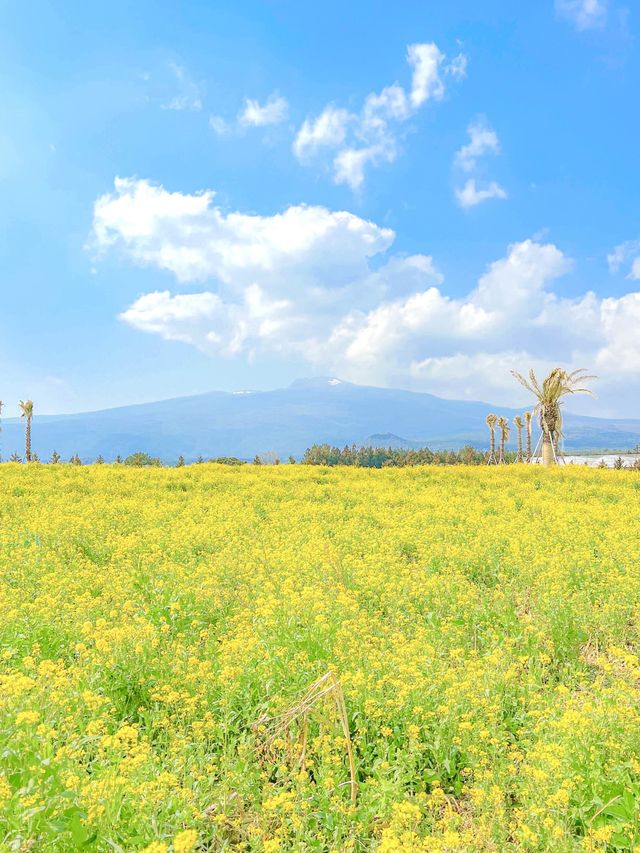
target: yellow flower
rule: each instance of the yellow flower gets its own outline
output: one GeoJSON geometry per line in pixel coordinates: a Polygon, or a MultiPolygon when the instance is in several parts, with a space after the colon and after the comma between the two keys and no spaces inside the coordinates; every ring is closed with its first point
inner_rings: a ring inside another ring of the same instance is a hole
{"type": "Polygon", "coordinates": [[[173,842],[173,847],[174,853],[189,853],[195,849],[198,842],[198,833],[194,830],[185,830],[175,835],[173,842]]]}
{"type": "Polygon", "coordinates": [[[24,711],[19,713],[16,717],[16,725],[21,726],[19,725],[25,724],[30,725],[34,724],[39,721],[40,717],[39,713],[35,711],[24,711]]]}
{"type": "Polygon", "coordinates": [[[4,777],[5,776],[0,775],[0,803],[7,800],[11,797],[13,792],[11,787],[4,777]]]}

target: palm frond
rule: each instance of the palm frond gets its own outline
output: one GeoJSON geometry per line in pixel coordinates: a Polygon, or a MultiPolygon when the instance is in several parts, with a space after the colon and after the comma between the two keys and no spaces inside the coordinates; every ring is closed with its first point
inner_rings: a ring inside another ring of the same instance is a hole
{"type": "Polygon", "coordinates": [[[531,393],[538,395],[535,389],[524,376],[517,371],[511,369],[511,373],[517,381],[521,384],[531,393]]]}
{"type": "Polygon", "coordinates": [[[529,376],[531,384],[533,388],[534,394],[540,398],[543,396],[543,391],[534,372],[533,367],[529,371],[529,376]]]}

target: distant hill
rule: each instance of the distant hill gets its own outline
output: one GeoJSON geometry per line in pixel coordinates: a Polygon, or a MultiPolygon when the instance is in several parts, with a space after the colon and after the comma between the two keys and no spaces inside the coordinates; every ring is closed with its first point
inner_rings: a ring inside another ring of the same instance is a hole
{"type": "MultiPolygon", "coordinates": [[[[493,411],[510,419],[519,411],[482,402],[450,400],[423,393],[355,385],[332,378],[299,379],[289,387],[272,391],[218,392],[73,415],[45,416],[36,414],[33,426],[33,449],[45,460],[55,448],[65,460],[77,452],[84,461],[101,455],[108,460],[142,450],[171,463],[182,453],[188,461],[197,457],[234,456],[249,459],[262,452],[274,451],[283,456],[301,456],[312,443],[349,444],[369,444],[400,447],[458,448],[468,443],[481,448],[487,445],[486,413],[493,411]]],[[[640,443],[640,420],[612,420],[565,414],[566,447],[575,450],[597,448],[631,449],[640,443]]],[[[3,420],[0,447],[4,460],[13,452],[23,453],[24,422],[17,418],[3,420]]],[[[509,446],[514,445],[515,429],[509,446]]]]}

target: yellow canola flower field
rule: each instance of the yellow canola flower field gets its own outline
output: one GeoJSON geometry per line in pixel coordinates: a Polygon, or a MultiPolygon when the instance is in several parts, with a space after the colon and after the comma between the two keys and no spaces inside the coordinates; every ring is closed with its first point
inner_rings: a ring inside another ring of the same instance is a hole
{"type": "Polygon", "coordinates": [[[293,851],[608,851],[637,849],[640,842],[640,524],[640,477],[634,472],[568,468],[548,471],[530,467],[382,469],[194,465],[174,470],[4,464],[0,468],[0,850],[5,851],[293,851]],[[341,689],[349,727],[342,727],[336,688],[301,708],[308,687],[329,671],[341,689]],[[353,802],[348,747],[352,750],[357,788],[353,802]]]}

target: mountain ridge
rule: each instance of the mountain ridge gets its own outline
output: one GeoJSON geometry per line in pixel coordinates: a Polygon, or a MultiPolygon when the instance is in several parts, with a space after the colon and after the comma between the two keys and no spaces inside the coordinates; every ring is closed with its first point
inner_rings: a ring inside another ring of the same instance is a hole
{"type": "MultiPolygon", "coordinates": [[[[77,452],[84,461],[100,456],[110,459],[143,450],[169,463],[182,454],[187,460],[198,457],[235,456],[248,459],[267,451],[300,457],[312,443],[366,444],[387,439],[410,447],[428,446],[434,449],[458,448],[466,444],[486,448],[489,439],[484,417],[490,410],[511,419],[523,409],[493,405],[483,401],[451,400],[423,392],[359,385],[331,377],[313,377],[294,381],[289,387],[265,391],[218,391],[67,415],[35,415],[33,427],[33,449],[45,460],[55,448],[65,459],[77,452]]],[[[600,448],[631,449],[640,443],[640,419],[610,419],[565,413],[566,447],[574,450],[600,448]]],[[[23,450],[24,421],[19,418],[3,419],[0,448],[4,459],[23,450]]],[[[508,446],[515,446],[514,429],[508,446]]]]}

